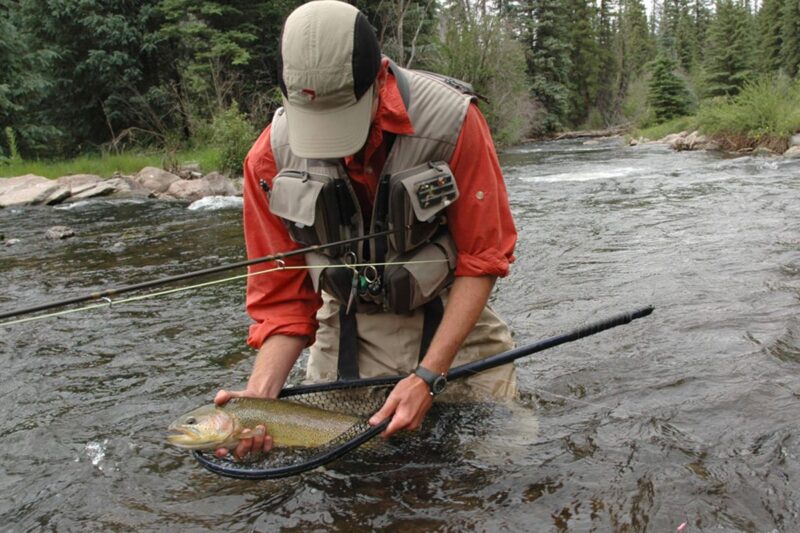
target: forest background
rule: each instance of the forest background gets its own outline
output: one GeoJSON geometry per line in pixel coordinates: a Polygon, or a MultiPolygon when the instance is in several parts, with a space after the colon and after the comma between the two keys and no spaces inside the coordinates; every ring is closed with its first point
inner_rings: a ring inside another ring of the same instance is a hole
{"type": "MultiPolygon", "coordinates": [[[[570,129],[623,128],[650,136],[695,127],[731,148],[765,145],[784,150],[791,136],[800,130],[800,2],[796,0],[717,0],[592,0],[386,0],[367,2],[351,2],[364,11],[377,31],[384,53],[403,66],[436,71],[471,83],[488,101],[480,103],[499,146],[570,129]]],[[[282,0],[0,0],[0,175],[12,175],[29,161],[157,152],[165,169],[190,156],[233,175],[240,171],[245,152],[281,102],[277,84],[278,41],[283,20],[302,1],[282,0]]]]}

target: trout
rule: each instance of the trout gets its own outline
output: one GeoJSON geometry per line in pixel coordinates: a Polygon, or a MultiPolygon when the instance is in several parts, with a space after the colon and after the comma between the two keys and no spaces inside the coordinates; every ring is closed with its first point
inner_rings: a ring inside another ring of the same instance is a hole
{"type": "Polygon", "coordinates": [[[362,421],[356,417],[291,401],[249,398],[230,399],[224,406],[206,405],[183,415],[167,428],[173,433],[168,436],[169,443],[182,448],[209,451],[222,447],[233,449],[240,439],[252,436],[250,431],[258,425],[265,425],[275,447],[320,447],[362,421]]]}

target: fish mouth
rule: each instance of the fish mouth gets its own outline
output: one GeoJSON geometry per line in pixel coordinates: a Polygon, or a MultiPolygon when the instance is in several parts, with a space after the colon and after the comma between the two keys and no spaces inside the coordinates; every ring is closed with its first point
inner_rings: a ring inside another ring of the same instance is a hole
{"type": "Polygon", "coordinates": [[[220,447],[225,439],[221,439],[217,436],[205,436],[194,428],[183,427],[171,425],[167,428],[171,433],[166,437],[169,443],[182,448],[194,450],[212,450],[220,447]]]}

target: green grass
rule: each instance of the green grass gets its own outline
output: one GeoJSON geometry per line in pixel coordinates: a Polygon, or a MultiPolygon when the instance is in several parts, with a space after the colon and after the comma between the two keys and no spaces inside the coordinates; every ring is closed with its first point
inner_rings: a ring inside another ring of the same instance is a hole
{"type": "MultiPolygon", "coordinates": [[[[23,160],[5,164],[0,163],[0,178],[18,176],[28,174],[33,174],[52,179],[71,174],[93,174],[105,178],[109,178],[117,172],[128,175],[134,175],[146,166],[163,167],[168,159],[166,154],[157,152],[147,153],[137,153],[132,152],[115,155],[83,155],[70,160],[32,161],[23,160]]],[[[209,147],[177,152],[173,159],[179,164],[184,164],[190,162],[198,163],[204,172],[210,172],[218,169],[219,154],[216,149],[209,147]]]]}
{"type": "Polygon", "coordinates": [[[652,140],[658,140],[670,134],[685,131],[691,132],[698,128],[697,119],[695,116],[685,116],[676,118],[654,126],[637,130],[632,133],[631,137],[636,138],[643,137],[652,140]]]}
{"type": "Polygon", "coordinates": [[[698,120],[703,132],[726,141],[734,147],[741,146],[765,146],[781,150],[786,148],[790,136],[800,130],[800,81],[793,81],[783,76],[770,76],[757,79],[745,85],[739,94],[734,97],[710,100],[703,104],[698,114],[698,120]]]}

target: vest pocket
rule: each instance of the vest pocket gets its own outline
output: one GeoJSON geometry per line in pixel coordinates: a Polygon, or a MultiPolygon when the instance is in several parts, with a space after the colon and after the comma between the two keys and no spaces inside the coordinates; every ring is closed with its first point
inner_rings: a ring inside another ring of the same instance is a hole
{"type": "Polygon", "coordinates": [[[457,250],[449,233],[444,232],[431,242],[413,251],[398,257],[393,261],[404,264],[387,266],[384,272],[384,285],[388,308],[397,313],[408,313],[432,300],[453,281],[456,262],[457,250]]]}
{"type": "MultiPolygon", "coordinates": [[[[356,212],[352,205],[342,206],[343,201],[349,199],[349,195],[340,189],[347,187],[343,181],[332,176],[301,171],[284,169],[275,177],[270,194],[269,207],[271,212],[282,219],[291,237],[295,242],[307,246],[336,242],[350,236],[343,233],[343,226],[353,227],[356,212]]],[[[338,246],[320,251],[328,256],[335,257],[342,253],[338,246]]]]}
{"type": "Polygon", "coordinates": [[[392,245],[397,252],[404,253],[421,245],[433,237],[441,226],[440,216],[446,207],[456,200],[459,194],[453,174],[448,164],[443,161],[425,163],[398,173],[391,177],[389,198],[388,219],[391,229],[405,227],[406,231],[391,236],[392,245]]]}

